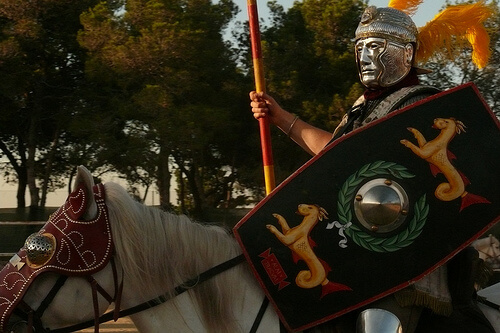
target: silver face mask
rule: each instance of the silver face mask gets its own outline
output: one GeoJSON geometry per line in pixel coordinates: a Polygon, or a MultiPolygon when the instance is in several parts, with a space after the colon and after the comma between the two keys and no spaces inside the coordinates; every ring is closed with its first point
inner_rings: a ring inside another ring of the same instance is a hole
{"type": "Polygon", "coordinates": [[[408,15],[403,12],[393,8],[378,8],[371,6],[364,11],[355,33],[356,43],[355,50],[360,78],[362,82],[366,87],[375,89],[391,86],[401,81],[410,71],[412,66],[414,54],[414,46],[417,40],[418,30],[414,23],[408,15]]]}
{"type": "Polygon", "coordinates": [[[375,37],[360,38],[356,43],[355,47],[356,59],[361,82],[368,88],[374,89],[392,86],[403,80],[410,71],[412,66],[413,56],[413,44],[409,43],[404,44],[383,38],[375,37]]]}

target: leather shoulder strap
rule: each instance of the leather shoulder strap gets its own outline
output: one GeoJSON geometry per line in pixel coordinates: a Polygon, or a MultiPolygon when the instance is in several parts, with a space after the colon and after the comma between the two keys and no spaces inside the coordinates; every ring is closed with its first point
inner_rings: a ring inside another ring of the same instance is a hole
{"type": "Polygon", "coordinates": [[[405,87],[396,91],[388,96],[382,100],[368,116],[363,120],[362,125],[366,125],[368,123],[381,118],[391,112],[400,108],[410,99],[419,95],[432,95],[436,93],[440,92],[440,90],[434,87],[425,85],[414,85],[416,86],[405,87]]]}

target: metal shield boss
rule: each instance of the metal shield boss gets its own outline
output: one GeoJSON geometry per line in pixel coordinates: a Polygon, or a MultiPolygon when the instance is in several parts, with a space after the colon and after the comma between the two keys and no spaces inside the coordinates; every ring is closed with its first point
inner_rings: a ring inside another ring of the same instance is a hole
{"type": "Polygon", "coordinates": [[[377,178],[367,182],[359,188],[355,197],[354,204],[354,211],[359,222],[365,227],[374,232],[380,232],[380,233],[392,231],[398,228],[405,220],[408,213],[409,201],[408,196],[404,188],[395,181],[387,178],[377,178]]]}

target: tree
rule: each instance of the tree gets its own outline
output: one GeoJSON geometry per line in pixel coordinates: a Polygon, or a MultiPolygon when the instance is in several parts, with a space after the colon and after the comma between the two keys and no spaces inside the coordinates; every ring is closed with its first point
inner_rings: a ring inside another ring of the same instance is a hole
{"type": "MultiPolygon", "coordinates": [[[[177,1],[173,0],[128,0],[120,12],[105,3],[101,3],[82,15],[83,30],[79,34],[79,41],[88,51],[90,56],[86,69],[87,76],[100,89],[105,88],[103,98],[111,102],[106,106],[112,109],[119,136],[104,138],[109,147],[117,148],[111,142],[118,140],[127,151],[119,163],[116,158],[107,160],[114,165],[121,164],[118,170],[123,171],[132,166],[146,170],[156,178],[162,207],[170,207],[169,188],[172,171],[171,159],[186,179],[193,204],[193,215],[201,216],[206,205],[218,205],[218,199],[210,199],[212,191],[218,193],[219,178],[211,177],[227,163],[227,152],[233,150],[238,141],[231,139],[240,135],[232,114],[241,102],[243,76],[238,72],[228,46],[222,39],[222,31],[234,14],[236,9],[233,3],[227,0],[214,4],[206,0],[177,1]],[[139,156],[150,156],[143,161],[138,160],[129,149],[131,141],[141,142],[142,150],[139,156]],[[129,130],[132,123],[135,131],[129,130]]],[[[96,104],[96,111],[103,108],[96,104]]]]}
{"type": "Polygon", "coordinates": [[[78,90],[81,86],[83,69],[82,52],[74,37],[80,27],[79,15],[83,8],[87,8],[94,1],[25,1],[3,0],[0,4],[0,72],[2,79],[0,86],[0,96],[2,108],[0,123],[0,149],[9,160],[11,168],[4,169],[18,181],[18,207],[25,207],[24,193],[27,186],[30,191],[30,206],[34,208],[44,204],[46,194],[57,175],[53,172],[63,168],[55,168],[61,139],[64,135],[66,125],[70,119],[73,108],[79,104],[78,90]],[[40,195],[38,182],[42,184],[42,192],[40,195]]]}

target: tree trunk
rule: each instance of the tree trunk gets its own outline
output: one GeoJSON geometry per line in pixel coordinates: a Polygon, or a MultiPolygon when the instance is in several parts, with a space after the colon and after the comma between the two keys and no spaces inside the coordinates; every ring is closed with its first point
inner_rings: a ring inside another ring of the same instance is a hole
{"type": "Polygon", "coordinates": [[[158,179],[158,187],[160,199],[160,207],[167,210],[171,208],[170,199],[170,185],[171,175],[169,169],[169,156],[162,147],[159,154],[158,179]]]}
{"type": "Polygon", "coordinates": [[[18,153],[20,157],[20,163],[15,157],[12,151],[10,151],[6,144],[2,141],[0,141],[0,149],[8,159],[15,171],[19,182],[16,196],[18,209],[24,209],[26,206],[25,194],[27,185],[26,160],[24,153],[24,146],[21,138],[18,136],[18,153]]]}
{"type": "Polygon", "coordinates": [[[190,170],[184,169],[188,182],[189,187],[193,200],[193,208],[192,215],[197,219],[201,220],[205,220],[205,216],[206,200],[204,200],[203,185],[202,181],[197,168],[196,162],[193,161],[193,165],[192,165],[190,170]]]}
{"type": "Polygon", "coordinates": [[[200,171],[195,162],[192,169],[192,175],[193,181],[188,183],[191,185],[191,192],[192,192],[195,205],[195,212],[197,216],[200,220],[206,220],[206,215],[207,201],[205,195],[203,183],[202,175],[200,175],[200,171]]]}
{"type": "Polygon", "coordinates": [[[17,200],[17,208],[20,209],[24,209],[26,206],[26,199],[25,199],[27,184],[27,177],[26,170],[23,166],[23,168],[20,168],[21,172],[18,172],[18,181],[19,179],[18,185],[16,198],[17,200]]]}
{"type": "Polygon", "coordinates": [[[178,184],[179,188],[178,197],[179,195],[180,211],[184,214],[188,213],[187,212],[186,210],[185,197],[185,187],[184,178],[183,180],[184,173],[180,167],[179,169],[178,184]]]}
{"type": "Polygon", "coordinates": [[[145,188],[143,197],[141,199],[142,201],[140,202],[144,203],[146,202],[147,194],[148,196],[150,186],[149,185],[145,185],[145,188]]]}
{"type": "Polygon", "coordinates": [[[55,132],[53,140],[51,144],[50,150],[46,158],[46,162],[45,169],[43,177],[42,190],[40,205],[41,208],[44,209],[46,204],[47,195],[48,189],[48,185],[50,180],[50,176],[52,172],[52,165],[54,160],[58,145],[59,139],[59,128],[55,132]]]}
{"type": "Polygon", "coordinates": [[[38,208],[39,204],[39,190],[36,185],[35,161],[36,149],[36,128],[37,124],[36,117],[32,116],[30,120],[30,124],[28,134],[28,143],[27,147],[28,155],[26,163],[27,177],[27,181],[30,194],[30,208],[34,209],[38,208]]]}

